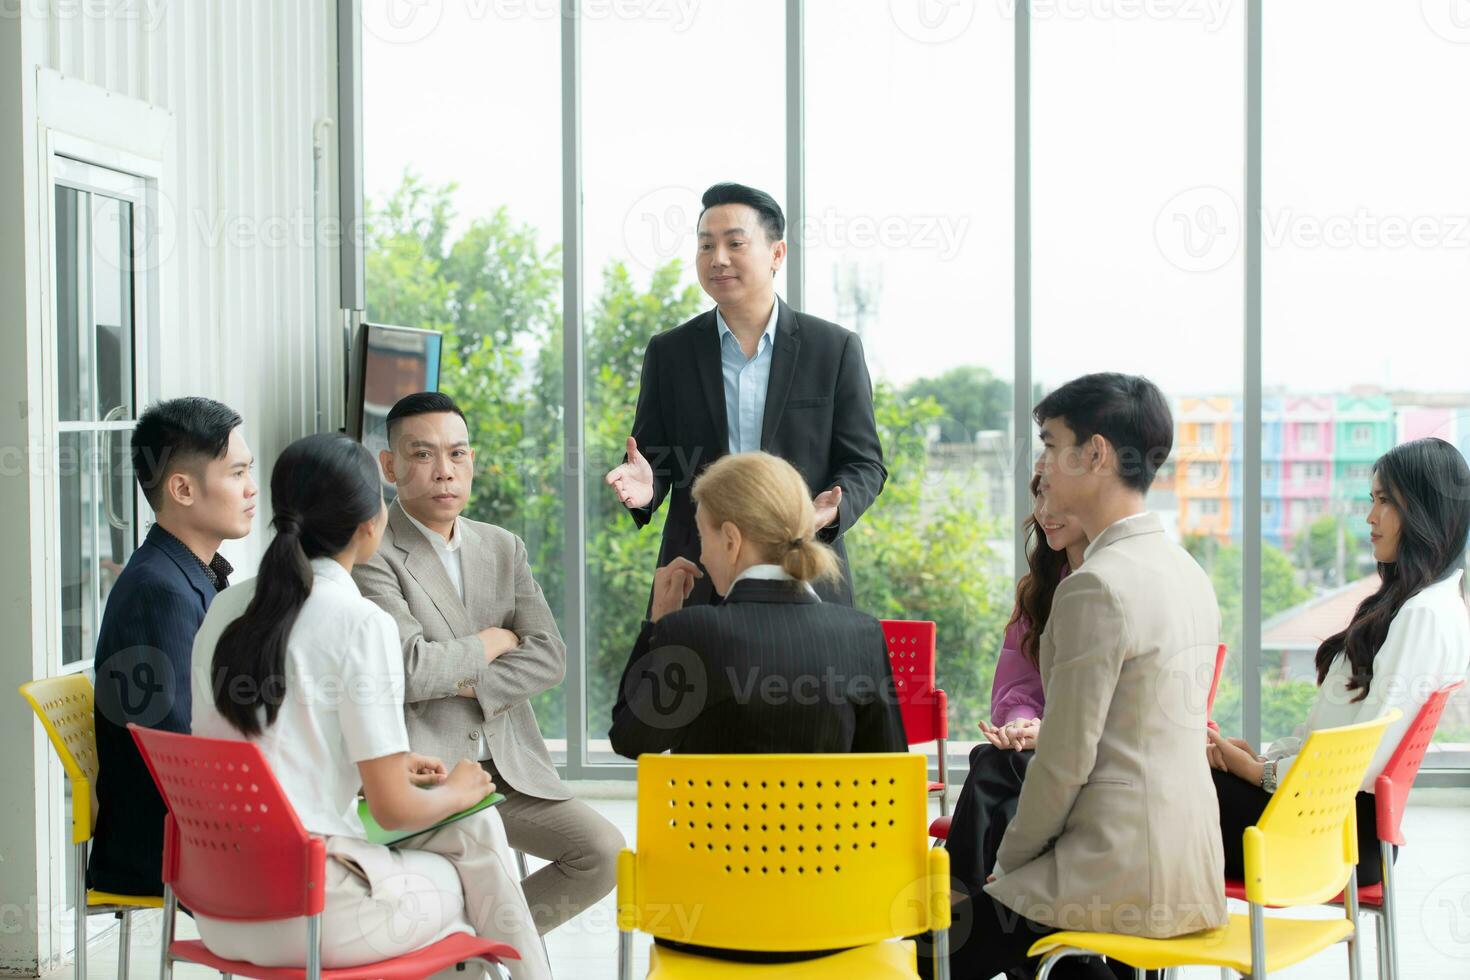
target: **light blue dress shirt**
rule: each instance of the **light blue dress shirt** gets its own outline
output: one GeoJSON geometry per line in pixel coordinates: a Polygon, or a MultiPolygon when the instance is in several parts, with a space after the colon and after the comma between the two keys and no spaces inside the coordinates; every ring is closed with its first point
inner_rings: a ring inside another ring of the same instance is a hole
{"type": "Polygon", "coordinates": [[[773,305],[767,325],[759,341],[754,356],[747,358],[738,341],[716,308],[716,318],[721,348],[721,356],[727,419],[729,450],[730,454],[759,451],[761,447],[761,435],[773,353],[774,338],[780,305],[778,299],[773,305]]]}

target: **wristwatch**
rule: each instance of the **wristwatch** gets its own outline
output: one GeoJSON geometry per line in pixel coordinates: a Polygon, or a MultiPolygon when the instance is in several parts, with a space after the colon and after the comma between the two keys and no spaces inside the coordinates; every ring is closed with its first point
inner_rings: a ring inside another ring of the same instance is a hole
{"type": "Polygon", "coordinates": [[[1264,763],[1261,786],[1268,794],[1274,794],[1277,788],[1277,780],[1278,760],[1269,760],[1264,763]]]}

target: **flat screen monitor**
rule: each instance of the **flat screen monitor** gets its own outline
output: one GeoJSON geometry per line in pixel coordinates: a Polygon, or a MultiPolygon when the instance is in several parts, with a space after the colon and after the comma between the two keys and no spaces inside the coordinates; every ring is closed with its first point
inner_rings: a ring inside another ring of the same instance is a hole
{"type": "MultiPolygon", "coordinates": [[[[366,324],[360,329],[353,359],[356,368],[349,393],[349,431],[371,451],[376,459],[380,451],[388,448],[386,418],[393,405],[404,396],[417,392],[438,390],[441,359],[442,335],[436,331],[390,325],[366,324]]],[[[385,493],[392,498],[393,486],[385,484],[385,493]]]]}

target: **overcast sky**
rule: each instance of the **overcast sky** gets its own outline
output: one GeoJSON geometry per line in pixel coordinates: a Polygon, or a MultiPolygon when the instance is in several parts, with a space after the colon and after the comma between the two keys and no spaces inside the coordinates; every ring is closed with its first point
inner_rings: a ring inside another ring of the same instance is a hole
{"type": "MultiPolygon", "coordinates": [[[[1093,369],[1146,372],[1173,394],[1240,391],[1242,380],[1245,0],[1033,0],[1034,368],[1050,384],[1093,369]]],[[[1295,0],[1269,7],[1265,27],[1265,383],[1306,391],[1340,390],[1352,384],[1470,390],[1470,158],[1470,16],[1455,17],[1457,0],[1295,0]]],[[[808,243],[807,310],[858,327],[834,285],[855,280],[874,305],[863,332],[873,374],[900,382],[968,362],[1011,376],[1013,315],[1013,0],[807,0],[807,227],[790,230],[808,243]]],[[[640,278],[672,256],[692,264],[698,191],[719,179],[743,180],[785,199],[784,4],[779,0],[585,0],[583,35],[584,230],[589,293],[609,259],[624,258],[640,278]]],[[[558,0],[364,0],[364,102],[367,193],[381,197],[409,166],[433,182],[456,181],[465,218],[505,205],[549,244],[562,239],[558,0]]]]}

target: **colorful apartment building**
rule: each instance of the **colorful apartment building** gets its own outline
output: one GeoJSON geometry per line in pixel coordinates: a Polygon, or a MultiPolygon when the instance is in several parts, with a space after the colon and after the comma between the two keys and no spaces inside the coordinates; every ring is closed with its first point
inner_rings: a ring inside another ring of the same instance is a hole
{"type": "MultiPolygon", "coordinates": [[[[1357,529],[1367,511],[1373,461],[1398,442],[1433,434],[1452,442],[1470,457],[1470,405],[1421,406],[1399,405],[1387,395],[1268,396],[1263,402],[1262,457],[1262,538],[1270,544],[1289,551],[1313,522],[1332,513],[1349,518],[1348,527],[1357,529]]],[[[1241,538],[1242,402],[1233,396],[1179,398],[1175,405],[1177,466],[1166,478],[1177,498],[1180,536],[1210,535],[1224,541],[1241,538]]]]}

